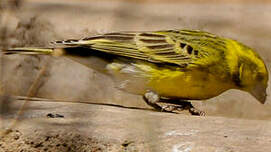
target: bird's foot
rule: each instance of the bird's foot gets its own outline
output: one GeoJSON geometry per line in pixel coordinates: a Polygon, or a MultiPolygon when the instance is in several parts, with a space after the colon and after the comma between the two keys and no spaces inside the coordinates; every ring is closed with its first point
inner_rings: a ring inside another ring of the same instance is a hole
{"type": "Polygon", "coordinates": [[[147,91],[143,97],[143,98],[146,103],[154,108],[155,110],[165,112],[176,113],[180,113],[185,110],[189,110],[187,111],[192,115],[204,116],[205,114],[204,112],[197,109],[189,102],[187,101],[178,100],[174,99],[161,99],[161,97],[159,95],[152,91],[147,91]]]}
{"type": "Polygon", "coordinates": [[[192,115],[201,116],[205,116],[205,112],[201,111],[202,110],[197,109],[189,102],[181,102],[178,104],[171,104],[167,103],[166,105],[162,106],[162,110],[161,111],[176,113],[180,113],[185,110],[186,110],[192,115]]]}
{"type": "Polygon", "coordinates": [[[205,116],[205,112],[200,110],[193,107],[189,109],[189,111],[191,114],[192,115],[201,116],[205,116]]]}

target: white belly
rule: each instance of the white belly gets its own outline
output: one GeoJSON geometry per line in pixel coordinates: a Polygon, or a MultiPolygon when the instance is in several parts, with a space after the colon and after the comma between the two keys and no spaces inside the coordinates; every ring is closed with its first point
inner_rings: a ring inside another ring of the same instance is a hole
{"type": "Polygon", "coordinates": [[[99,72],[110,76],[115,83],[115,87],[118,89],[131,93],[135,94],[139,94],[141,95],[145,93],[148,88],[147,87],[147,81],[144,75],[143,71],[134,66],[130,63],[126,63],[118,61],[119,62],[109,62],[98,57],[92,56],[85,58],[73,56],[68,56],[68,58],[73,60],[81,64],[86,66],[99,72]]]}

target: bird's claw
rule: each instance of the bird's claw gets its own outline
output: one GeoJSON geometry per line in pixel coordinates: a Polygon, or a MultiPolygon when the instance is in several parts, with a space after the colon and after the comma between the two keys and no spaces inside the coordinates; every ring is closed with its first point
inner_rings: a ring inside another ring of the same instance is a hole
{"type": "Polygon", "coordinates": [[[205,116],[205,114],[204,112],[199,110],[195,108],[194,107],[190,102],[184,101],[179,101],[173,100],[176,102],[171,101],[170,103],[170,99],[161,99],[159,95],[154,92],[150,91],[147,91],[143,97],[143,98],[147,104],[151,106],[157,110],[157,111],[175,113],[179,113],[184,110],[188,110],[191,115],[204,116],[205,116]]]}
{"type": "Polygon", "coordinates": [[[176,113],[180,113],[181,111],[188,110],[191,115],[201,116],[205,116],[205,112],[197,109],[193,107],[191,107],[180,105],[174,105],[171,104],[167,105],[161,106],[161,112],[167,112],[176,113]]]}
{"type": "Polygon", "coordinates": [[[193,107],[189,109],[189,112],[193,115],[201,116],[205,116],[207,114],[205,112],[197,109],[193,107]]]}

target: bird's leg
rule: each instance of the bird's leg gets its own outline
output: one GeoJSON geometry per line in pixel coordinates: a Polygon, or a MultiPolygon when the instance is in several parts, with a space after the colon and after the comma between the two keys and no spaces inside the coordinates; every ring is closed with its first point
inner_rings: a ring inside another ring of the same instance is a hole
{"type": "Polygon", "coordinates": [[[168,109],[168,108],[172,109],[173,107],[173,110],[179,110],[177,111],[187,110],[193,115],[198,115],[202,116],[206,114],[204,112],[200,110],[195,108],[191,103],[191,102],[184,100],[176,99],[164,98],[160,98],[160,101],[158,102],[164,103],[175,104],[173,105],[168,105],[164,107],[164,109],[168,109]]]}
{"type": "Polygon", "coordinates": [[[161,99],[161,97],[156,93],[152,91],[148,91],[144,94],[143,98],[146,103],[150,106],[154,108],[154,109],[158,111],[166,112],[177,113],[175,112],[173,111],[175,110],[179,107],[176,105],[168,105],[164,106],[159,104],[159,103],[161,99]]]}
{"type": "Polygon", "coordinates": [[[162,111],[163,109],[158,103],[160,100],[160,96],[156,93],[152,91],[148,91],[144,94],[143,98],[146,103],[150,106],[159,111],[162,111]]]}
{"type": "Polygon", "coordinates": [[[155,109],[155,110],[160,111],[168,112],[177,113],[184,110],[188,110],[192,115],[204,115],[204,112],[201,111],[195,108],[194,107],[190,102],[182,100],[177,99],[163,98],[161,97],[156,93],[152,91],[148,91],[144,94],[143,98],[146,103],[155,109]],[[165,103],[168,105],[163,106],[158,103],[165,103]]]}

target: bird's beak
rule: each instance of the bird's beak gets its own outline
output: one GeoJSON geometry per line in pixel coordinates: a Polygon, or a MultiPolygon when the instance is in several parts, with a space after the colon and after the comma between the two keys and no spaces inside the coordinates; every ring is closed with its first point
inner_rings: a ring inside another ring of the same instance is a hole
{"type": "Polygon", "coordinates": [[[260,103],[264,104],[266,100],[267,93],[266,92],[266,87],[260,84],[256,85],[250,92],[250,94],[254,96],[260,103]]]}

